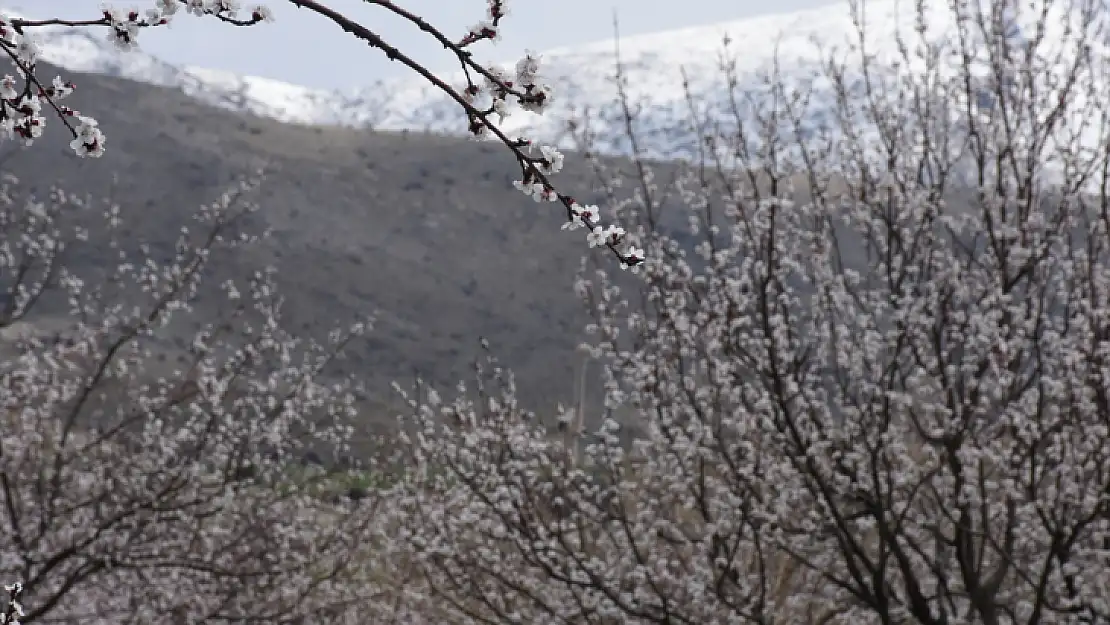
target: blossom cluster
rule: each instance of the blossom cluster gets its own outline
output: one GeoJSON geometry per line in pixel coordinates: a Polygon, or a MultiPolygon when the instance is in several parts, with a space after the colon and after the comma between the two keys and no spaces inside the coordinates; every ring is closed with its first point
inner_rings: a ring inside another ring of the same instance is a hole
{"type": "Polygon", "coordinates": [[[461,48],[483,39],[498,41],[500,37],[500,20],[508,14],[505,0],[488,0],[486,17],[471,28],[467,34],[459,43],[461,48]]]}
{"type": "Polygon", "coordinates": [[[9,594],[4,603],[4,609],[0,616],[0,625],[20,625],[20,619],[25,615],[22,605],[20,601],[23,588],[21,583],[15,582],[16,583],[4,585],[4,591],[9,594]]]}
{"type": "MultiPolygon", "coordinates": [[[[566,207],[568,220],[563,229],[574,229],[580,225],[588,229],[587,241],[590,247],[607,246],[617,254],[622,269],[637,268],[644,258],[642,249],[632,245],[620,249],[625,242],[625,231],[620,227],[600,225],[598,212],[583,209],[572,197],[558,192],[547,177],[563,170],[564,155],[552,145],[539,146],[539,156],[531,156],[536,146],[527,138],[517,138],[509,142],[489,121],[488,116],[496,115],[499,123],[511,114],[513,103],[532,113],[542,114],[550,107],[554,89],[542,80],[540,69],[541,56],[529,50],[516,64],[513,73],[496,66],[475,68],[483,78],[482,85],[478,84],[466,73],[467,84],[460,89],[463,102],[468,106],[469,130],[476,138],[496,134],[515,151],[521,170],[521,179],[513,182],[513,186],[537,202],[560,202],[566,207]],[[520,152],[520,148],[527,148],[527,153],[520,152]]],[[[503,0],[489,0],[488,19],[472,29],[459,47],[483,38],[497,40],[496,21],[506,14],[503,0]]]]}
{"type": "Polygon", "coordinates": [[[74,137],[69,146],[80,157],[99,157],[104,153],[105,138],[96,120],[58,102],[73,92],[75,86],[57,76],[49,86],[43,84],[36,73],[40,50],[30,29],[41,26],[57,24],[80,26],[105,26],[108,30],[108,40],[124,52],[136,48],[139,34],[143,28],[167,25],[183,3],[187,12],[198,15],[212,15],[223,21],[238,25],[248,25],[273,19],[271,10],[262,5],[252,8],[248,19],[237,19],[240,9],[238,0],[156,0],[155,6],[141,14],[137,9],[121,10],[103,4],[100,18],[81,21],[47,20],[38,21],[0,15],[0,47],[8,56],[15,68],[18,78],[6,74],[0,84],[0,136],[7,139],[18,138],[29,146],[43,133],[47,119],[42,114],[44,108],[52,109],[74,137]]]}

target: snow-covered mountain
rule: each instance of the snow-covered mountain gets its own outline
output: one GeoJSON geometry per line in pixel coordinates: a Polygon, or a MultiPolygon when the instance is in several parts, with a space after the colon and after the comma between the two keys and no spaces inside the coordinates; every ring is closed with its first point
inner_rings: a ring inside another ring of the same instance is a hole
{"type": "Polygon", "coordinates": [[[178,89],[190,96],[225,109],[248,112],[285,122],[311,124],[374,125],[378,120],[380,103],[363,95],[308,88],[260,77],[244,76],[220,70],[169,64],[139,49],[124,52],[107,40],[104,29],[49,26],[34,30],[43,60],[72,71],[103,74],[178,89]]]}
{"type": "MultiPolygon", "coordinates": [[[[777,53],[780,78],[788,83],[810,80],[831,48],[843,49],[857,40],[851,12],[847,3],[808,10],[623,38],[619,49],[628,94],[640,112],[639,127],[648,156],[684,156],[697,152],[697,134],[688,124],[691,101],[700,116],[728,124],[730,90],[721,66],[726,36],[740,85],[731,93],[764,91],[762,76],[771,69],[777,53]],[[683,88],[685,75],[690,98],[683,88]]],[[[102,73],[179,89],[195,98],[220,107],[249,112],[287,122],[465,133],[465,118],[452,100],[418,78],[383,82],[355,90],[319,90],[216,70],[170,65],[141,51],[121,52],[108,42],[102,30],[55,27],[36,30],[45,60],[75,71],[102,73]]],[[[623,122],[615,99],[614,65],[617,58],[613,41],[542,51],[541,75],[554,86],[558,103],[542,117],[517,110],[501,124],[504,130],[548,142],[565,143],[567,120],[588,105],[591,112],[591,129],[597,132],[603,152],[624,153],[630,148],[621,141],[623,122]]],[[[881,60],[897,55],[893,32],[912,32],[916,18],[910,1],[872,0],[866,4],[867,49],[881,60]]],[[[926,22],[931,32],[942,37],[951,19],[945,2],[932,2],[926,22]]],[[[819,125],[824,107],[819,83],[818,96],[811,108],[812,124],[819,125]]],[[[452,84],[463,85],[462,74],[444,74],[452,84]]]]}
{"type": "MultiPolygon", "coordinates": [[[[463,134],[466,125],[456,103],[419,79],[382,82],[354,90],[313,89],[258,77],[240,76],[226,71],[171,65],[139,50],[123,53],[108,41],[102,29],[56,27],[35,30],[46,61],[74,71],[102,73],[178,89],[209,104],[293,123],[363,126],[463,134]]],[[[684,69],[695,101],[701,106],[724,105],[727,91],[718,60],[726,34],[731,40],[741,76],[755,81],[758,71],[767,69],[776,46],[796,65],[795,74],[817,59],[816,49],[808,39],[819,35],[825,42],[852,30],[847,5],[623,38],[620,43],[620,57],[627,79],[629,95],[641,108],[649,153],[685,153],[696,145],[689,130],[681,125],[687,117],[687,103],[682,87],[684,69]]],[[[501,125],[506,131],[560,143],[569,117],[587,105],[595,116],[591,126],[604,141],[621,133],[606,131],[606,125],[619,122],[619,110],[615,105],[614,65],[616,60],[613,41],[542,52],[541,74],[555,87],[557,99],[554,109],[542,117],[517,111],[501,125]]],[[[605,151],[622,153],[627,147],[612,140],[605,151]]],[[[449,75],[452,84],[463,84],[462,74],[449,75]]],[[[497,50],[486,45],[486,53],[497,50]]]]}

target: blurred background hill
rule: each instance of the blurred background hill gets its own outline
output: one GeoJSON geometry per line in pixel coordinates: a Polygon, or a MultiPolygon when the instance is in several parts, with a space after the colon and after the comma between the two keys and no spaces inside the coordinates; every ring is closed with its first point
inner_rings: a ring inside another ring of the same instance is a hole
{"type": "MultiPolygon", "coordinates": [[[[587,317],[571,287],[582,258],[588,251],[582,233],[559,230],[565,218],[560,206],[536,203],[510,186],[518,171],[514,158],[496,144],[420,133],[293,125],[210,107],[171,89],[111,77],[68,73],[79,85],[81,97],[107,134],[109,148],[102,159],[79,160],[68,148],[68,138],[56,119],[32,149],[10,143],[0,147],[0,171],[19,177],[19,190],[43,197],[53,184],[73,193],[109,198],[120,205],[126,245],[150,244],[154,257],[169,258],[179,231],[199,205],[217,198],[236,178],[263,165],[269,173],[254,198],[261,206],[248,230],[273,234],[258,246],[214,264],[211,287],[229,278],[244,279],[254,270],[273,264],[286,302],[286,324],[293,331],[322,339],[330,329],[371,313],[378,319],[373,332],[348,349],[344,368],[367,380],[375,420],[392,421],[390,381],[409,386],[416,373],[445,390],[473,374],[469,364],[480,354],[479,337],[485,337],[500,360],[515,371],[525,405],[540,411],[575,396],[575,373],[583,357],[575,352],[587,317]]],[[[105,272],[116,262],[113,250],[80,244],[67,261],[82,272],[105,272]]],[[[584,201],[600,201],[589,192],[593,176],[581,158],[569,158],[558,180],[584,201]]],[[[103,218],[91,211],[71,218],[95,225],[103,218]]],[[[43,305],[49,315],[65,313],[59,301],[43,305]]]]}

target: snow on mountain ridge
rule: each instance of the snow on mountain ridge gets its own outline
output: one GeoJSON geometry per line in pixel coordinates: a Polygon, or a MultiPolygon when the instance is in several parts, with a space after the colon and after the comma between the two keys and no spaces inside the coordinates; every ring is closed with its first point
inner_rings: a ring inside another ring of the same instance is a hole
{"type": "MultiPolygon", "coordinates": [[[[45,61],[73,71],[100,73],[178,89],[208,104],[294,123],[423,130],[456,134],[465,134],[465,118],[454,101],[419,79],[387,81],[352,90],[313,89],[259,77],[242,76],[226,71],[169,64],[140,50],[121,52],[97,29],[51,26],[34,30],[45,61]]],[[[673,130],[660,130],[678,125],[686,115],[679,66],[687,67],[696,97],[708,101],[721,100],[722,87],[715,59],[725,33],[746,50],[756,48],[760,53],[740,55],[745,74],[767,66],[776,33],[797,41],[800,31],[815,35],[829,32],[829,23],[849,24],[846,9],[834,7],[621,38],[622,63],[629,78],[629,94],[644,105],[652,142],[674,143],[673,130]]],[[[543,53],[542,74],[556,87],[557,107],[541,117],[518,110],[501,125],[507,132],[526,134],[542,141],[562,142],[567,118],[585,103],[600,114],[600,122],[613,121],[613,42],[599,42],[580,46],[552,49],[543,53]]],[[[673,152],[675,146],[648,146],[651,153],[673,152]]],[[[452,84],[464,84],[461,72],[449,77],[452,84]]],[[[613,144],[613,151],[625,151],[613,144]]]]}
{"type": "MultiPolygon", "coordinates": [[[[741,91],[759,92],[765,90],[760,78],[778,60],[779,77],[787,83],[809,81],[832,48],[843,50],[857,38],[848,3],[650,34],[621,37],[619,45],[628,96],[641,112],[636,125],[646,157],[694,156],[699,148],[698,132],[689,126],[689,105],[683,87],[683,69],[688,79],[688,88],[699,115],[727,125],[730,91],[720,65],[724,36],[728,36],[741,91]]],[[[314,89],[259,77],[241,76],[227,71],[170,65],[140,50],[122,53],[98,30],[55,26],[35,30],[46,61],[71,70],[102,73],[179,89],[190,96],[213,105],[293,123],[418,130],[466,135],[466,118],[450,97],[418,78],[389,81],[351,90],[314,89]]],[[[541,117],[517,110],[500,125],[504,132],[567,146],[566,123],[589,105],[592,125],[603,152],[626,154],[630,149],[623,137],[623,122],[614,84],[615,43],[610,41],[542,51],[541,76],[555,87],[554,107],[541,117]]],[[[912,32],[916,16],[910,3],[893,0],[872,0],[866,4],[866,47],[882,61],[897,56],[893,32],[912,32]]],[[[948,29],[953,20],[945,2],[927,3],[926,23],[934,37],[948,29]]],[[[826,85],[810,112],[815,126],[832,104],[826,85]]],[[[462,72],[443,75],[449,84],[465,85],[462,72]]]]}
{"type": "Polygon", "coordinates": [[[46,61],[73,71],[96,73],[136,79],[145,82],[162,86],[176,86],[181,80],[181,70],[175,66],[140,52],[133,54],[105,54],[104,49],[108,43],[97,39],[93,33],[84,29],[69,28],[65,29],[53,29],[44,33],[35,33],[42,49],[42,56],[46,61]]]}
{"type": "MultiPolygon", "coordinates": [[[[683,78],[684,69],[692,98],[704,109],[728,109],[728,87],[721,66],[726,34],[742,89],[759,90],[761,74],[770,70],[777,51],[781,74],[788,82],[804,80],[816,71],[828,50],[822,51],[814,41],[843,48],[855,34],[848,3],[819,8],[620,38],[619,57],[626,82],[626,93],[643,113],[637,128],[642,134],[646,157],[694,156],[698,148],[697,133],[688,127],[689,113],[683,78]]],[[[623,137],[623,123],[615,86],[616,41],[599,42],[551,49],[541,52],[541,75],[555,87],[555,107],[542,117],[516,112],[500,125],[504,131],[566,145],[566,122],[587,104],[595,116],[591,121],[605,152],[624,154],[630,150],[623,137]]],[[[465,133],[465,118],[457,114],[448,97],[422,81],[408,81],[394,95],[394,104],[383,117],[380,128],[419,128],[448,133],[465,133]]],[[[890,34],[894,29],[913,27],[914,12],[900,10],[897,0],[874,0],[869,4],[870,43],[892,55],[895,51],[890,34]]],[[[446,77],[450,84],[464,85],[464,74],[458,71],[446,77]]],[[[928,15],[930,24],[945,19],[946,13],[935,8],[928,15]]]]}
{"type": "Polygon", "coordinates": [[[109,75],[180,90],[187,95],[220,108],[250,113],[288,123],[367,126],[375,124],[381,104],[363,94],[353,95],[336,90],[313,89],[266,78],[240,75],[228,71],[170,64],[140,49],[124,52],[115,47],[98,29],[61,26],[46,26],[33,31],[45,61],[71,71],[109,75]]]}

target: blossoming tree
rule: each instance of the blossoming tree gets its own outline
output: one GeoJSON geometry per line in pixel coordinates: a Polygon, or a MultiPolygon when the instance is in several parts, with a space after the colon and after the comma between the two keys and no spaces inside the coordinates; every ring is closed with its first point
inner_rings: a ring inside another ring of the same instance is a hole
{"type": "Polygon", "coordinates": [[[120,242],[118,229],[127,211],[54,190],[48,199],[22,196],[10,180],[0,194],[0,428],[0,573],[13,581],[9,619],[18,612],[20,622],[153,623],[260,620],[282,624],[324,612],[339,618],[356,602],[371,599],[375,585],[356,581],[374,538],[376,499],[343,499],[327,476],[302,472],[298,461],[313,448],[343,453],[355,405],[352,381],[321,377],[321,371],[359,326],[334,334],[330,345],[303,343],[281,329],[281,301],[268,272],[204,289],[211,266],[255,240],[240,224],[255,208],[248,200],[254,179],[199,210],[182,232],[169,258],[120,242]],[[97,284],[68,258],[84,244],[119,250],[119,261],[97,284]],[[169,339],[182,337],[182,318],[199,327],[178,351],[169,339]],[[103,223],[93,229],[79,214],[95,216],[101,208],[103,223]]]}
{"type": "Polygon", "coordinates": [[[447,400],[426,389],[414,394],[406,456],[413,467],[394,507],[408,520],[397,533],[459,623],[921,623],[926,624],[1097,623],[1110,621],[1110,183],[1107,10],[1104,2],[954,2],[917,4],[914,27],[897,35],[896,53],[880,57],[861,11],[854,11],[859,37],[848,57],[828,55],[815,81],[801,84],[774,72],[746,98],[736,72],[723,65],[731,98],[713,124],[694,114],[694,125],[712,148],[672,188],[690,213],[692,248],[663,228],[659,188],[646,162],[630,174],[605,174],[637,195],[612,201],[646,243],[642,284],[622,282],[603,269],[580,280],[579,292],[595,317],[589,350],[605,366],[606,408],[593,422],[570,417],[554,428],[517,404],[511,374],[491,362],[479,369],[476,388],[447,400]],[[815,130],[810,122],[819,105],[828,125],[815,130]],[[1020,23],[1024,37],[1007,37],[1009,21],[1020,23]],[[616,418],[622,406],[635,414],[633,422],[616,418]]]}

